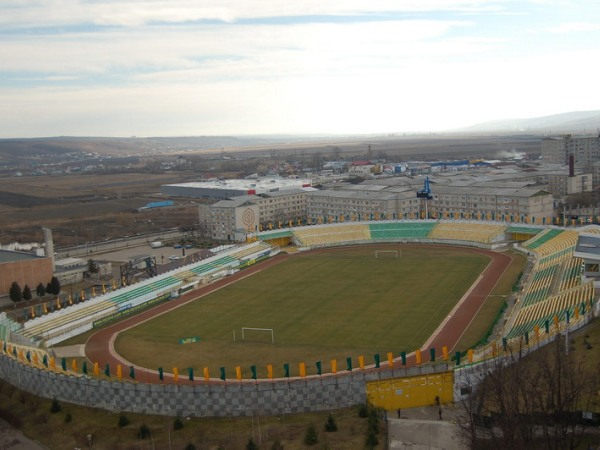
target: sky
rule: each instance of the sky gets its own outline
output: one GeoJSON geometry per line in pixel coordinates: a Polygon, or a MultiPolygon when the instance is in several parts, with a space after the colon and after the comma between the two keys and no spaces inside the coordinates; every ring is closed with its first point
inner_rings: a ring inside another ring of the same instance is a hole
{"type": "Polygon", "coordinates": [[[492,120],[535,117],[567,112],[600,109],[600,2],[593,0],[295,0],[0,0],[0,138],[60,136],[172,136],[302,134],[370,134],[450,130],[492,120]]]}

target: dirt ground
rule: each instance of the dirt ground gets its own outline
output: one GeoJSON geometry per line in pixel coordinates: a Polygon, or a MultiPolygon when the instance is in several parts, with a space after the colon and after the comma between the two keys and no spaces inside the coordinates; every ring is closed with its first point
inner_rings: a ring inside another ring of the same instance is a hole
{"type": "Polygon", "coordinates": [[[168,200],[160,195],[160,185],[179,182],[190,174],[133,174],[43,176],[3,178],[0,182],[0,245],[16,242],[43,242],[42,226],[52,228],[54,241],[57,247],[76,245],[88,242],[173,228],[192,228],[198,221],[198,206],[187,199],[173,199],[176,206],[137,212],[139,208],[150,202],[168,200]]]}

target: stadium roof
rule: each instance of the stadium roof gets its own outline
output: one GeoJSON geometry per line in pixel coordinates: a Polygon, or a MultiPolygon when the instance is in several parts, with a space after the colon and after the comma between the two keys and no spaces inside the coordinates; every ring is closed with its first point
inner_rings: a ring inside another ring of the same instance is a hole
{"type": "Polygon", "coordinates": [[[586,234],[580,232],[574,254],[574,257],[578,257],[587,260],[593,260],[600,261],[600,235],[593,233],[586,234]]]}

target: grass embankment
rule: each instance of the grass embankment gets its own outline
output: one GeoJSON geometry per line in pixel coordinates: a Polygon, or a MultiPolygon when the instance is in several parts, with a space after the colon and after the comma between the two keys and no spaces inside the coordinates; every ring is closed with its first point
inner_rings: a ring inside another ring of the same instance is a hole
{"type": "MultiPolygon", "coordinates": [[[[359,407],[338,410],[331,412],[338,427],[338,432],[325,432],[324,428],[329,412],[233,418],[182,418],[177,423],[177,418],[127,413],[108,413],[102,410],[63,403],[55,403],[51,400],[39,398],[16,389],[4,381],[0,381],[0,417],[11,423],[28,437],[37,441],[52,450],[88,448],[88,435],[92,436],[92,448],[98,450],[121,450],[172,449],[183,450],[191,444],[196,449],[244,449],[250,438],[263,449],[271,449],[274,442],[279,441],[286,450],[297,450],[309,448],[334,448],[344,450],[363,449],[367,435],[368,419],[359,417],[359,407]],[[317,432],[318,444],[310,447],[304,444],[306,433],[311,423],[317,432]],[[145,425],[150,431],[150,438],[139,439],[140,428],[145,425]],[[183,428],[177,429],[179,424],[183,424],[183,428]]],[[[380,420],[377,449],[384,448],[385,432],[380,420]]]]}
{"type": "Polygon", "coordinates": [[[500,314],[504,306],[511,295],[515,282],[523,271],[527,262],[526,257],[517,252],[511,251],[507,253],[512,257],[512,262],[504,274],[498,274],[498,281],[492,292],[470,324],[459,341],[456,346],[456,351],[464,351],[474,347],[477,344],[490,332],[495,320],[501,320],[500,314]]]}

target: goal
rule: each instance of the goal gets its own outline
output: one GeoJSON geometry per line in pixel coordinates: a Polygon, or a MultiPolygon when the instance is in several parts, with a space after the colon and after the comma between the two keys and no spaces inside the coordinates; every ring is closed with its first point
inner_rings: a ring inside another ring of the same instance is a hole
{"type": "Polygon", "coordinates": [[[266,332],[271,334],[271,339],[273,345],[275,343],[274,338],[274,330],[271,328],[260,328],[242,327],[242,340],[245,340],[247,332],[266,332]]]}
{"type": "Polygon", "coordinates": [[[401,250],[376,250],[375,253],[375,258],[378,259],[388,258],[397,259],[402,256],[401,250]]]}

